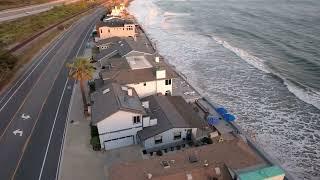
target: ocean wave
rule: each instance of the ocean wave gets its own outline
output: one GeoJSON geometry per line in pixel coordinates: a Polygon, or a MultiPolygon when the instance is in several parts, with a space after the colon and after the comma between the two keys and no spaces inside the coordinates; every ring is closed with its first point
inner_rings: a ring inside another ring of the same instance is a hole
{"type": "Polygon", "coordinates": [[[316,91],[317,90],[313,90],[310,88],[304,88],[300,87],[302,86],[301,84],[297,85],[296,86],[296,82],[294,83],[291,82],[287,80],[284,80],[284,84],[287,86],[288,90],[294,94],[297,97],[307,103],[311,104],[317,108],[320,109],[320,92],[316,91]]]}
{"type": "Polygon", "coordinates": [[[180,13],[168,12],[164,12],[163,16],[165,17],[170,16],[190,16],[190,14],[188,13],[180,13]]]}
{"type": "Polygon", "coordinates": [[[263,60],[257,57],[252,55],[246,51],[242,49],[235,47],[231,45],[227,42],[217,37],[213,36],[211,36],[216,42],[217,43],[223,46],[233,52],[242,59],[244,60],[258,69],[265,72],[266,73],[270,73],[270,71],[265,65],[263,60]]]}
{"type": "Polygon", "coordinates": [[[246,51],[242,49],[233,46],[228,43],[220,38],[210,35],[205,35],[215,40],[216,43],[221,45],[225,47],[227,49],[233,52],[242,59],[256,68],[266,73],[270,73],[278,78],[282,79],[283,84],[285,84],[289,91],[295,95],[297,97],[303,101],[314,106],[319,109],[320,109],[320,92],[317,91],[307,87],[305,87],[299,83],[295,82],[294,83],[281,76],[280,74],[273,71],[264,64],[264,60],[252,55],[246,51]]]}

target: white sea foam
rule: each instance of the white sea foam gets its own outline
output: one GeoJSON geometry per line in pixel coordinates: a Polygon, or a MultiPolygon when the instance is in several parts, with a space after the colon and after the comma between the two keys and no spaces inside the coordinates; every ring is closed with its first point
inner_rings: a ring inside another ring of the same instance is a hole
{"type": "Polygon", "coordinates": [[[257,57],[252,55],[246,51],[242,49],[235,47],[231,45],[227,42],[217,37],[213,36],[211,36],[216,42],[217,43],[222,45],[226,48],[233,52],[242,59],[244,60],[258,69],[263,71],[267,73],[271,73],[270,72],[266,66],[264,64],[264,60],[261,59],[257,57]]]}
{"type": "MultiPolygon", "coordinates": [[[[265,76],[263,71],[258,71],[248,66],[249,61],[256,65],[258,69],[263,68],[269,72],[273,73],[272,69],[265,68],[264,60],[253,56],[249,53],[241,49],[234,47],[230,47],[230,44],[219,38],[214,39],[217,43],[213,43],[212,36],[205,38],[197,31],[184,31],[188,28],[165,28],[162,23],[165,18],[173,18],[166,22],[166,26],[184,26],[174,21],[179,18],[172,16],[164,17],[165,8],[159,8],[154,2],[160,0],[138,0],[133,2],[131,8],[142,25],[157,44],[160,52],[164,56],[181,71],[188,76],[188,80],[199,90],[215,102],[221,104],[237,115],[237,122],[246,130],[255,132],[257,140],[264,148],[270,154],[281,161],[281,165],[288,170],[301,179],[308,177],[318,176],[318,172],[314,175],[316,166],[314,164],[319,161],[319,140],[313,136],[319,134],[317,127],[317,122],[320,116],[312,107],[312,111],[303,108],[306,104],[298,100],[287,92],[286,88],[280,84],[270,76],[265,76]],[[240,61],[236,56],[231,56],[222,61],[229,49],[244,60],[240,61]],[[305,153],[307,147],[311,153],[311,156],[305,153]]],[[[313,99],[311,91],[306,91],[298,85],[286,83],[288,89],[301,99],[308,97],[305,101],[313,99]],[[309,92],[310,96],[306,95],[309,92]]]]}
{"type": "Polygon", "coordinates": [[[297,97],[303,101],[307,103],[311,104],[319,109],[320,109],[320,92],[311,89],[305,90],[295,85],[284,78],[279,74],[275,72],[273,72],[264,64],[264,60],[252,55],[246,51],[242,49],[233,46],[228,43],[220,38],[214,36],[210,36],[216,41],[216,43],[220,44],[229,50],[233,52],[242,59],[253,66],[262,71],[267,73],[271,73],[277,76],[282,79],[290,92],[291,92],[297,97]]]}
{"type": "Polygon", "coordinates": [[[188,13],[178,13],[170,12],[166,12],[163,14],[165,17],[170,16],[190,16],[190,14],[188,13]]]}
{"type": "Polygon", "coordinates": [[[320,92],[313,90],[309,88],[306,90],[303,89],[299,87],[288,81],[284,80],[284,84],[287,86],[288,90],[294,94],[297,97],[307,103],[311,104],[319,109],[320,109],[320,92]]]}

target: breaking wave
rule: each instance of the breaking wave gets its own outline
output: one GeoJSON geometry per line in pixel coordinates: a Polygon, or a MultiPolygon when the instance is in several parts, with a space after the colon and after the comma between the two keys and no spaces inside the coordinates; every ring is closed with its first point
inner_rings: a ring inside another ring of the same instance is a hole
{"type": "Polygon", "coordinates": [[[165,17],[170,16],[188,16],[191,14],[187,13],[178,13],[170,12],[166,12],[162,15],[165,17]]]}
{"type": "Polygon", "coordinates": [[[313,90],[302,85],[296,82],[294,83],[284,78],[279,74],[270,70],[264,63],[264,60],[252,55],[244,50],[233,46],[228,43],[220,38],[209,35],[216,43],[221,45],[234,53],[242,59],[256,68],[266,73],[271,73],[282,79],[284,84],[285,84],[289,91],[295,95],[297,97],[307,103],[311,104],[319,109],[320,109],[320,92],[313,90]]]}
{"type": "Polygon", "coordinates": [[[320,109],[320,92],[313,90],[309,88],[301,88],[302,85],[295,85],[295,83],[293,83],[287,80],[285,80],[284,83],[287,87],[289,91],[295,95],[297,97],[307,103],[311,104],[317,108],[320,109]]]}
{"type": "Polygon", "coordinates": [[[244,50],[233,46],[231,45],[227,42],[217,37],[211,36],[216,42],[217,43],[223,46],[234,53],[242,59],[246,61],[248,63],[252,65],[258,69],[265,72],[266,73],[270,73],[270,71],[265,65],[263,60],[257,57],[252,55],[244,50]]]}

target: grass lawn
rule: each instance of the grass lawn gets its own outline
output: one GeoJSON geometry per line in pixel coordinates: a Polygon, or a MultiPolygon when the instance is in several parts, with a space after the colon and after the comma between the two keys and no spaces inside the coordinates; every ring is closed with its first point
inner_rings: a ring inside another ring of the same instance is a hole
{"type": "Polygon", "coordinates": [[[24,6],[32,5],[44,3],[52,1],[55,1],[53,0],[0,0],[0,10],[5,10],[11,8],[23,7],[24,6]]]}

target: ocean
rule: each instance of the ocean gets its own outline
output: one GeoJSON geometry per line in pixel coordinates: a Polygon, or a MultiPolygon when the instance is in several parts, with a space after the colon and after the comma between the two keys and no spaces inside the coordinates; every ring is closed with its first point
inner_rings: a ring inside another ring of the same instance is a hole
{"type": "Polygon", "coordinates": [[[175,66],[177,70],[185,74],[191,84],[200,92],[211,100],[226,107],[237,116],[237,122],[244,130],[253,135],[260,146],[280,162],[282,166],[298,179],[320,179],[320,19],[320,0],[134,0],[129,7],[129,11],[136,17],[158,49],[160,54],[164,56],[169,63],[175,66]]]}

